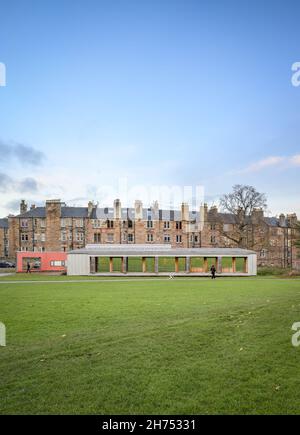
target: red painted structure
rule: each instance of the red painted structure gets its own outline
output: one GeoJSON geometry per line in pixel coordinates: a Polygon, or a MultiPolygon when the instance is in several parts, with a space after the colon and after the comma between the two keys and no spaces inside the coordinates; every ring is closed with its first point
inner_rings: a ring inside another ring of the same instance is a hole
{"type": "Polygon", "coordinates": [[[30,267],[31,272],[66,272],[67,260],[67,252],[46,252],[18,251],[17,254],[17,271],[18,273],[27,271],[27,265],[29,261],[30,267]]]}

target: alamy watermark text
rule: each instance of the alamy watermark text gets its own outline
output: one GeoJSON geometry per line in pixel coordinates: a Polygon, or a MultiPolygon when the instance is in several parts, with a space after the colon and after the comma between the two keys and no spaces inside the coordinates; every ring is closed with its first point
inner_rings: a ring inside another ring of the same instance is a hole
{"type": "Polygon", "coordinates": [[[300,85],[300,62],[295,62],[292,66],[292,71],[294,72],[291,79],[292,85],[295,87],[299,87],[300,85]]]}

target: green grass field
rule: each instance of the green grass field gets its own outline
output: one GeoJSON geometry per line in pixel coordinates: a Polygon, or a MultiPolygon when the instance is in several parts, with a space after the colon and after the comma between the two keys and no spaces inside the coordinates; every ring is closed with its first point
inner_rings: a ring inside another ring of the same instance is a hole
{"type": "Polygon", "coordinates": [[[100,280],[91,279],[87,282],[66,282],[69,277],[17,276],[0,278],[0,319],[7,327],[7,346],[0,348],[0,413],[55,413],[140,414],[273,413],[300,413],[300,349],[291,346],[292,324],[300,319],[300,280],[257,278],[247,279],[190,279],[100,280]],[[22,279],[34,280],[34,283],[21,283],[22,279]],[[53,282],[37,282],[45,279],[53,282]]]}

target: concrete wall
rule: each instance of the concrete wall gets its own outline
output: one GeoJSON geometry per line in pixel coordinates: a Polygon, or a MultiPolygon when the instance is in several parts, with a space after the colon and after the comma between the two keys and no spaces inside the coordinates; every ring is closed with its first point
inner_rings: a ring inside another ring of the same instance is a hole
{"type": "Polygon", "coordinates": [[[38,258],[41,264],[41,267],[35,271],[42,272],[65,272],[66,270],[67,253],[63,252],[52,252],[54,251],[48,252],[30,252],[17,252],[17,272],[26,272],[27,268],[27,262],[29,261],[32,271],[34,271],[34,259],[38,258]],[[51,263],[53,261],[58,261],[65,262],[65,266],[52,266],[51,263]]]}
{"type": "Polygon", "coordinates": [[[90,272],[90,256],[85,254],[68,254],[67,269],[67,274],[70,275],[88,275],[90,272]]]}
{"type": "Polygon", "coordinates": [[[257,256],[254,254],[248,256],[248,275],[257,275],[257,256]]]}

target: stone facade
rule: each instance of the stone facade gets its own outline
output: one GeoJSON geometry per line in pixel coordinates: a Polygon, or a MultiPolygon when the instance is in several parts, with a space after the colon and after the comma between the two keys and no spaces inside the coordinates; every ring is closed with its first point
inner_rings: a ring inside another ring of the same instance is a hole
{"type": "Polygon", "coordinates": [[[7,258],[8,256],[8,219],[0,219],[0,258],[7,258]]]}
{"type": "MultiPolygon", "coordinates": [[[[182,204],[181,210],[160,210],[156,201],[151,208],[143,208],[141,201],[136,201],[133,208],[122,208],[120,200],[115,200],[112,208],[101,208],[89,202],[87,207],[70,207],[58,200],[47,200],[44,208],[32,206],[28,211],[25,201],[20,203],[20,214],[16,216],[9,216],[6,234],[9,238],[9,248],[6,254],[11,258],[15,257],[16,251],[67,251],[82,248],[88,244],[134,244],[171,244],[173,248],[238,247],[235,241],[235,234],[237,230],[236,216],[224,213],[220,213],[216,207],[208,208],[206,204],[197,211],[190,211],[188,204],[182,204]]],[[[297,253],[293,245],[298,217],[294,214],[271,218],[265,217],[262,210],[255,210],[249,219],[243,237],[243,248],[255,250],[258,255],[258,264],[283,267],[290,267],[297,260],[297,253]]]]}

